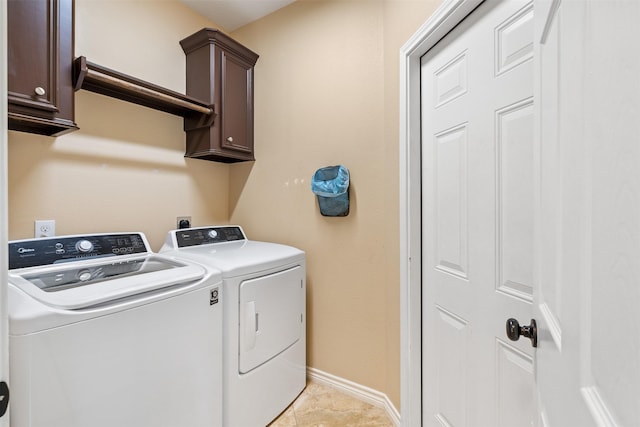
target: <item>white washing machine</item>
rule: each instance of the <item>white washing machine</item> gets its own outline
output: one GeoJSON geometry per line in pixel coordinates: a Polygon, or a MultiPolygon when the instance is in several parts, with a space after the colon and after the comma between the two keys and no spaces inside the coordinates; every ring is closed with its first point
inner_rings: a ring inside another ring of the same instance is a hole
{"type": "Polygon", "coordinates": [[[240,226],[214,226],[210,227],[173,230],[169,233],[160,253],[197,262],[221,270],[223,275],[224,340],[223,371],[223,413],[224,425],[230,427],[256,427],[265,426],[283,411],[300,393],[306,385],[306,268],[304,252],[291,246],[248,240],[240,226]]]}
{"type": "Polygon", "coordinates": [[[9,287],[8,291],[11,398],[11,427],[203,427],[222,426],[222,289],[220,272],[186,261],[180,261],[152,253],[142,232],[57,237],[9,242],[9,287]]]}

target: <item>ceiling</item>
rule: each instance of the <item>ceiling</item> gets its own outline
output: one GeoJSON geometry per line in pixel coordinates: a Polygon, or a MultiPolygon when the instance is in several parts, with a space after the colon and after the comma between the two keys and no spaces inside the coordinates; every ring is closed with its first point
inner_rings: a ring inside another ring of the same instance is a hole
{"type": "Polygon", "coordinates": [[[242,26],[259,19],[291,3],[296,0],[180,0],[185,4],[192,9],[219,25],[228,31],[232,31],[242,26]]]}

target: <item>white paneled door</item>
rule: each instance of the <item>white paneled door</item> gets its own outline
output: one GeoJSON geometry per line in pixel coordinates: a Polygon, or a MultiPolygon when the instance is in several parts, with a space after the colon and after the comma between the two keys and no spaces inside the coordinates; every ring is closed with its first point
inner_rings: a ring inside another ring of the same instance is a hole
{"type": "Polygon", "coordinates": [[[567,0],[489,1],[484,2],[421,58],[422,362],[422,421],[425,426],[486,427],[546,426],[551,427],[640,426],[640,154],[640,3],[636,0],[578,1],[567,0]],[[526,327],[535,317],[538,329],[537,348],[527,336],[513,342],[507,337],[506,322],[511,317],[526,327]]]}
{"type": "Polygon", "coordinates": [[[640,55],[640,2],[632,0],[583,1],[556,0],[537,2],[535,19],[536,133],[540,145],[539,285],[535,300],[535,316],[540,326],[540,345],[537,351],[537,386],[541,426],[589,426],[640,426],[640,55]]]}
{"type": "Polygon", "coordinates": [[[422,58],[422,134],[423,200],[423,423],[428,426],[507,427],[530,426],[535,417],[534,392],[534,350],[528,338],[510,342],[505,333],[506,320],[513,317],[526,326],[531,319],[534,288],[534,192],[533,5],[531,1],[486,1],[422,58]]]}

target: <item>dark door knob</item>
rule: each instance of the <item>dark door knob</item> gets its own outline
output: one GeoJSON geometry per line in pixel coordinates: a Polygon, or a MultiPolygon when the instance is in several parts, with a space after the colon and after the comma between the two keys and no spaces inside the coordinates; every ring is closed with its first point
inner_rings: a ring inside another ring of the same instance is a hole
{"type": "Polygon", "coordinates": [[[2,381],[1,383],[0,381],[0,418],[4,415],[7,410],[9,402],[9,388],[6,382],[2,381]]]}
{"type": "Polygon", "coordinates": [[[506,321],[506,333],[509,339],[513,341],[518,341],[521,335],[530,339],[533,347],[537,347],[537,325],[535,320],[531,319],[530,325],[526,326],[520,326],[519,322],[515,319],[511,318],[506,321]]]}

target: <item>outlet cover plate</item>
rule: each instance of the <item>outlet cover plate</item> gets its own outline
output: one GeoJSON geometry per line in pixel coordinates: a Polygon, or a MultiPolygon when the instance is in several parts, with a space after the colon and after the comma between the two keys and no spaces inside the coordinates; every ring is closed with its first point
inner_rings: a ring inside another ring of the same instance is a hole
{"type": "Polygon", "coordinates": [[[51,237],[55,236],[55,220],[35,220],[34,231],[34,237],[36,238],[51,237]]]}

